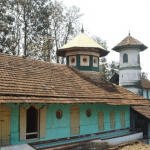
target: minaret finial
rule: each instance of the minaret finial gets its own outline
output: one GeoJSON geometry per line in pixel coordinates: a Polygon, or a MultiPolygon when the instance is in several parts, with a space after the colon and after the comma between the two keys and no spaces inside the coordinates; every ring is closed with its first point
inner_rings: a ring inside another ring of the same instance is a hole
{"type": "Polygon", "coordinates": [[[128,34],[130,37],[130,31],[129,29],[129,34],[128,34]]]}
{"type": "Polygon", "coordinates": [[[84,33],[84,29],[82,24],[82,27],[81,32],[84,33]]]}

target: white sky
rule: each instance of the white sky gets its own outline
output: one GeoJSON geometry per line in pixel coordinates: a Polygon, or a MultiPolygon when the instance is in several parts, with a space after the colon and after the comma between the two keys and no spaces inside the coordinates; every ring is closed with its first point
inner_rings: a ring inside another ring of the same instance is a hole
{"type": "Polygon", "coordinates": [[[81,20],[81,23],[83,23],[84,28],[88,30],[91,34],[91,35],[95,35],[100,37],[107,42],[108,48],[110,52],[107,57],[108,62],[113,60],[118,61],[119,61],[119,53],[112,51],[111,49],[119,43],[128,35],[130,29],[131,36],[132,36],[147,46],[149,48],[144,51],[140,53],[141,57],[141,63],[142,71],[146,72],[148,73],[148,77],[150,80],[150,0],[59,0],[57,1],[62,1],[64,5],[68,6],[72,6],[74,5],[80,8],[81,11],[84,15],[81,20]]]}

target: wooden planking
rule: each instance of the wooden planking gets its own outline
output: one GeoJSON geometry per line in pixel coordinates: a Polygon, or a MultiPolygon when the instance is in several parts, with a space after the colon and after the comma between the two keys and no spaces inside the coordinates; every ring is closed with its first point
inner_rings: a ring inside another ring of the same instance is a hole
{"type": "Polygon", "coordinates": [[[116,112],[112,111],[110,113],[110,129],[115,129],[115,113],[116,112]]]}
{"type": "Polygon", "coordinates": [[[40,110],[40,138],[45,138],[46,136],[46,106],[45,106],[41,109],[40,110]]]}
{"type": "Polygon", "coordinates": [[[10,145],[10,112],[12,110],[5,105],[0,104],[0,146],[5,146],[10,145]]]}
{"type": "Polygon", "coordinates": [[[21,105],[20,108],[20,141],[22,141],[26,140],[26,109],[24,109],[21,105]]]}
{"type": "Polygon", "coordinates": [[[80,133],[80,109],[77,105],[73,105],[70,109],[70,131],[71,135],[81,134],[80,133]]]}
{"type": "Polygon", "coordinates": [[[125,127],[125,111],[122,110],[121,113],[121,127],[125,127]]]}
{"type": "Polygon", "coordinates": [[[99,131],[103,131],[104,129],[104,113],[103,112],[99,112],[98,115],[98,129],[99,131]]]}

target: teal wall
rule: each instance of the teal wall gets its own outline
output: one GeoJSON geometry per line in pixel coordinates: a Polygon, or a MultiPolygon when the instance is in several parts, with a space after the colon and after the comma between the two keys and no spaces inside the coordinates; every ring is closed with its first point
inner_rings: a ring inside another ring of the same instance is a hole
{"type": "MultiPolygon", "coordinates": [[[[99,111],[103,111],[104,115],[104,131],[109,131],[110,129],[110,117],[109,115],[110,111],[114,110],[115,111],[116,129],[120,129],[121,128],[121,124],[120,119],[121,110],[125,110],[125,127],[130,127],[130,107],[128,106],[113,106],[105,104],[77,104],[80,108],[80,135],[87,134],[95,133],[99,132],[98,129],[98,113],[99,111]],[[91,117],[88,118],[86,115],[86,110],[88,109],[90,108],[92,113],[91,117]]],[[[41,108],[45,105],[47,105],[46,132],[46,137],[41,139],[35,141],[40,141],[53,139],[66,137],[70,137],[70,107],[74,104],[63,105],[65,104],[37,104],[37,106],[41,108]],[[58,109],[62,109],[63,115],[61,119],[57,119],[55,114],[58,109]]],[[[16,104],[18,105],[12,104],[7,104],[7,106],[11,108],[11,127],[10,131],[11,145],[21,144],[25,143],[36,142],[34,141],[19,141],[19,107],[21,104],[16,104]]],[[[29,104],[22,104],[24,108],[29,106],[29,104]]]]}
{"type": "MultiPolygon", "coordinates": [[[[90,65],[89,66],[80,66],[80,55],[76,55],[76,60],[77,60],[77,62],[75,67],[79,70],[82,70],[82,71],[96,71],[96,72],[99,72],[99,61],[98,61],[98,67],[95,67],[93,66],[93,55],[86,55],[86,56],[90,56],[90,65]]],[[[67,65],[69,65],[69,56],[67,56],[67,65]]],[[[98,60],[99,60],[99,59],[98,60]]]]}

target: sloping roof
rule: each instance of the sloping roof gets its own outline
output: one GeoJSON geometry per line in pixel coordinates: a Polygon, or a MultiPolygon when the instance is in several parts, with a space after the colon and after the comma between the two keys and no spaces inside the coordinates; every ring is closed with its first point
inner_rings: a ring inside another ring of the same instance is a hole
{"type": "Polygon", "coordinates": [[[20,57],[7,55],[0,53],[0,103],[65,103],[63,104],[72,103],[104,103],[112,105],[145,105],[150,104],[148,100],[118,86],[108,82],[101,79],[97,80],[93,80],[89,77],[82,73],[74,67],[69,67],[65,65],[56,64],[34,60],[27,58],[25,59],[20,57]]]}
{"type": "Polygon", "coordinates": [[[130,35],[129,35],[124,39],[119,43],[119,44],[115,46],[112,50],[114,50],[118,52],[119,52],[120,48],[128,46],[129,47],[135,46],[139,46],[139,47],[141,50],[142,51],[148,48],[146,47],[148,46],[146,46],[142,43],[134,38],[130,35]]]}
{"type": "Polygon", "coordinates": [[[133,109],[143,115],[149,119],[150,119],[150,106],[132,106],[133,109]]]}
{"type": "Polygon", "coordinates": [[[106,56],[109,52],[110,51],[107,51],[104,47],[100,45],[91,38],[85,34],[83,33],[80,34],[76,37],[70,41],[65,45],[59,49],[57,51],[57,55],[60,56],[65,56],[66,52],[82,50],[85,51],[93,51],[97,52],[101,54],[100,57],[102,56],[106,56]]]}
{"type": "Polygon", "coordinates": [[[142,88],[145,89],[150,89],[150,81],[149,80],[142,77],[141,76],[141,80],[142,88]]]}

